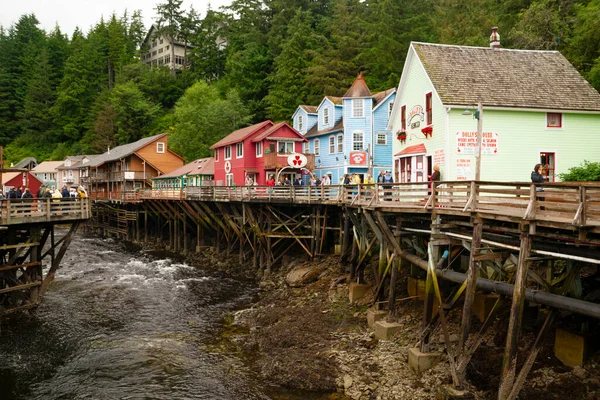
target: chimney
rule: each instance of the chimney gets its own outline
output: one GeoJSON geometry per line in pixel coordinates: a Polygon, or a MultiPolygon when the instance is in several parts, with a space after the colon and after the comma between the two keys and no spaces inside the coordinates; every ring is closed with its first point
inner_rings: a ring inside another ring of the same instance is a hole
{"type": "Polygon", "coordinates": [[[490,36],[490,47],[493,49],[497,49],[501,47],[500,42],[500,36],[497,31],[499,27],[492,27],[492,32],[490,36]]]}
{"type": "Polygon", "coordinates": [[[110,147],[108,147],[107,152],[109,155],[110,153],[110,147]]]}

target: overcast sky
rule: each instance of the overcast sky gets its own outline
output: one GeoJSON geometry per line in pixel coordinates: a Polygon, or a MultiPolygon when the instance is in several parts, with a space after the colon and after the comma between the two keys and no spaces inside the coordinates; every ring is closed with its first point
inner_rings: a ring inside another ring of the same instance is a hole
{"type": "MultiPolygon", "coordinates": [[[[104,16],[106,20],[114,13],[121,17],[126,9],[130,15],[136,10],[141,10],[146,28],[147,30],[154,21],[156,4],[164,2],[159,0],[1,0],[2,6],[0,10],[0,25],[6,29],[17,22],[22,15],[34,13],[40,23],[39,27],[49,32],[58,24],[62,32],[71,36],[77,25],[86,34],[90,27],[96,24],[104,16]]],[[[187,11],[191,5],[204,17],[209,1],[205,0],[184,0],[182,8],[187,11]]],[[[213,10],[217,10],[220,6],[229,4],[232,0],[211,0],[210,3],[213,10]]]]}

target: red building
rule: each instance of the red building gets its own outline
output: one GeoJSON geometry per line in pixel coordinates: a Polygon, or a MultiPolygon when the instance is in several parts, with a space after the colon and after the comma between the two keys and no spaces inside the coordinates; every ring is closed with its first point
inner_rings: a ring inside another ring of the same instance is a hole
{"type": "Polygon", "coordinates": [[[17,189],[21,187],[29,188],[31,193],[35,196],[42,185],[42,181],[41,181],[28,171],[24,170],[20,171],[16,171],[0,173],[1,177],[0,182],[2,182],[2,190],[5,195],[9,191],[11,187],[17,189]]]}
{"type": "Polygon", "coordinates": [[[285,122],[276,124],[269,120],[233,132],[212,146],[214,150],[214,178],[217,185],[231,185],[244,186],[248,176],[259,185],[265,185],[268,176],[272,174],[276,176],[281,171],[280,177],[288,176],[292,180],[300,176],[305,171],[314,169],[314,154],[303,154],[306,158],[306,165],[302,168],[294,168],[289,166],[288,157],[293,154],[298,155],[302,154],[304,144],[309,141],[301,134],[285,122]]]}

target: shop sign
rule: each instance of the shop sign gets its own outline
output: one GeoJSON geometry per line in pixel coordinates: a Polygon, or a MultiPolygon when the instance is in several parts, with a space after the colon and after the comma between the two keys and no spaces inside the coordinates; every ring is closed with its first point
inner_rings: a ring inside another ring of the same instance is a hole
{"type": "Polygon", "coordinates": [[[231,172],[231,163],[228,159],[226,162],[225,160],[224,167],[225,173],[228,174],[231,172]]]}
{"type": "MultiPolygon", "coordinates": [[[[456,132],[456,138],[457,154],[472,155],[477,153],[477,132],[456,132]]],[[[498,155],[498,134],[493,132],[482,132],[482,142],[481,155],[498,155]]]]}
{"type": "Polygon", "coordinates": [[[456,161],[456,180],[469,180],[472,175],[471,168],[471,159],[467,158],[458,158],[456,161]]]}
{"type": "Polygon", "coordinates": [[[298,153],[293,153],[288,156],[287,160],[290,167],[299,168],[305,167],[308,161],[306,156],[304,154],[298,153]]]}
{"type": "Polygon", "coordinates": [[[350,165],[366,165],[367,161],[367,153],[363,151],[352,151],[354,152],[350,152],[350,165]]]}
{"type": "Polygon", "coordinates": [[[127,180],[134,180],[135,178],[135,172],[133,171],[128,171],[124,172],[124,179],[127,180]]]}
{"type": "Polygon", "coordinates": [[[424,114],[423,107],[419,105],[415,105],[410,111],[408,116],[408,120],[410,125],[410,128],[413,129],[420,127],[420,122],[424,120],[424,114]]]}

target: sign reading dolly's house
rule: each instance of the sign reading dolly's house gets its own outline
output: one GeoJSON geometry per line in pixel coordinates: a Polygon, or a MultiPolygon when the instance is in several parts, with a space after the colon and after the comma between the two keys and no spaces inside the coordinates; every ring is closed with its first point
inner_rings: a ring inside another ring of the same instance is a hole
{"type": "MultiPolygon", "coordinates": [[[[477,132],[456,132],[456,142],[457,154],[466,155],[471,155],[476,154],[477,148],[477,132]]],[[[498,134],[493,132],[482,132],[482,144],[481,155],[498,155],[498,134]]]]}

